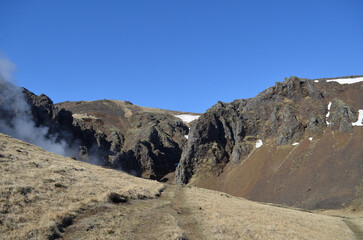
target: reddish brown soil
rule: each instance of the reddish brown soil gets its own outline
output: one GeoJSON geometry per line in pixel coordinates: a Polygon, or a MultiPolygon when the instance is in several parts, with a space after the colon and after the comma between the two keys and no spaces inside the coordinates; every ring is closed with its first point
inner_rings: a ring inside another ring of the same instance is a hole
{"type": "Polygon", "coordinates": [[[266,143],[260,148],[253,151],[243,162],[233,165],[229,162],[221,176],[213,176],[199,184],[198,186],[221,191],[237,196],[245,197],[252,200],[264,202],[269,202],[301,207],[309,209],[320,208],[336,208],[345,207],[343,203],[350,204],[354,199],[359,198],[359,189],[363,176],[363,150],[361,141],[363,134],[363,127],[355,127],[353,133],[342,134],[327,130],[320,139],[311,141],[304,139],[296,146],[275,146],[273,139],[266,143]]]}

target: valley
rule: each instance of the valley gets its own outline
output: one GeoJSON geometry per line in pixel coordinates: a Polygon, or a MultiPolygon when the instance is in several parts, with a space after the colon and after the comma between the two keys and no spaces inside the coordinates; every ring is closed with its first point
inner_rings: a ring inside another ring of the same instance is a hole
{"type": "Polygon", "coordinates": [[[137,178],[121,172],[92,165],[47,152],[40,148],[4,135],[0,134],[1,161],[0,168],[2,175],[0,187],[1,200],[0,233],[6,239],[151,239],[305,239],[358,239],[362,231],[362,214],[339,212],[340,216],[309,212],[285,207],[253,202],[223,193],[194,187],[185,187],[137,178]]]}

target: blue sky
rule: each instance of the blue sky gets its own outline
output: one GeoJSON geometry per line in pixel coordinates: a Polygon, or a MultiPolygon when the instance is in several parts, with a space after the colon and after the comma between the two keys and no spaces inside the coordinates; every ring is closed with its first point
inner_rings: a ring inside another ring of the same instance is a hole
{"type": "Polygon", "coordinates": [[[288,76],[296,76],[310,78],[331,77],[363,74],[363,0],[296,0],[276,1],[208,0],[110,0],[106,1],[36,0],[0,0],[0,52],[17,65],[16,77],[18,85],[23,86],[37,94],[46,93],[54,102],[105,99],[128,100],[137,105],[184,111],[203,112],[218,101],[228,102],[241,98],[250,98],[288,76]]]}

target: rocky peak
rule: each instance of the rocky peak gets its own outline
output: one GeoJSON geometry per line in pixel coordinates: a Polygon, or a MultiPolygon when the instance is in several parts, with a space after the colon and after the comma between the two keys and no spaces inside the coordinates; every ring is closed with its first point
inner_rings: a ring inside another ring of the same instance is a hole
{"type": "MultiPolygon", "coordinates": [[[[285,145],[300,141],[306,131],[313,136],[322,134],[327,126],[326,118],[328,102],[313,80],[295,77],[285,78],[284,82],[278,82],[273,86],[262,92],[254,98],[236,100],[230,103],[219,102],[206,111],[197,121],[191,129],[189,139],[176,172],[176,183],[187,183],[191,181],[193,176],[199,175],[195,173],[203,168],[211,169],[207,174],[218,174],[225,166],[227,162],[231,161],[235,163],[242,161],[255,147],[256,140],[275,139],[277,145],[285,145]]],[[[352,127],[351,123],[356,119],[356,112],[341,100],[335,99],[333,103],[331,117],[331,127],[342,132],[350,132],[352,127]]],[[[331,88],[324,89],[330,96],[334,94],[331,88]]]]}

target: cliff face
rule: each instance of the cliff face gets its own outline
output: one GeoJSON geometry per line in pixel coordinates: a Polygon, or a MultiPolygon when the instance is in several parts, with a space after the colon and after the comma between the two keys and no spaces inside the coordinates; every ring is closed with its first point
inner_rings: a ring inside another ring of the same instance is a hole
{"type": "Polygon", "coordinates": [[[91,128],[88,128],[80,124],[73,125],[73,120],[72,113],[63,109],[56,107],[50,98],[43,94],[38,96],[26,89],[20,88],[5,82],[0,85],[0,112],[0,131],[23,140],[42,147],[48,150],[62,155],[69,156],[82,160],[88,161],[92,158],[92,163],[100,165],[107,165],[110,144],[103,136],[98,136],[96,131],[91,128]]]}
{"type": "Polygon", "coordinates": [[[180,159],[182,149],[186,141],[184,136],[188,134],[188,126],[178,118],[174,116],[177,112],[169,112],[165,110],[145,109],[127,102],[109,101],[81,102],[73,103],[69,102],[58,105],[54,105],[51,99],[43,94],[38,96],[27,90],[15,86],[10,83],[3,81],[0,85],[0,132],[4,133],[29,142],[59,154],[76,158],[80,160],[125,171],[137,176],[160,180],[167,174],[174,171],[180,159]],[[64,109],[63,107],[69,108],[72,112],[64,109]]]}
{"type": "Polygon", "coordinates": [[[189,130],[187,125],[180,119],[174,116],[181,113],[173,111],[141,107],[126,101],[104,100],[99,101],[85,102],[65,102],[56,105],[59,107],[64,108],[72,112],[74,118],[73,125],[85,128],[93,129],[109,143],[109,161],[112,168],[120,169],[141,177],[160,180],[167,174],[174,171],[180,159],[183,147],[186,142],[185,134],[186,136],[189,130]]]}
{"type": "Polygon", "coordinates": [[[189,138],[176,171],[176,183],[190,184],[219,190],[260,201],[267,201],[292,205],[309,208],[322,207],[337,207],[353,200],[357,192],[350,186],[348,192],[342,193],[350,183],[359,187],[363,179],[362,172],[363,151],[356,142],[350,144],[338,145],[342,138],[362,142],[361,127],[353,127],[352,123],[357,121],[357,110],[363,107],[361,84],[344,85],[334,82],[328,82],[324,80],[315,81],[291,77],[259,94],[255,98],[236,100],[230,103],[219,102],[202,115],[192,127],[189,138]],[[339,198],[331,203],[324,203],[326,197],[321,197],[319,191],[326,193],[332,190],[323,188],[337,188],[329,195],[339,198]],[[325,153],[331,157],[322,157],[328,147],[321,148],[314,144],[324,139],[332,151],[325,153]],[[342,169],[337,171],[332,164],[342,169]],[[301,194],[305,189],[310,190],[305,194],[301,194]],[[332,142],[325,140],[333,136],[332,142]],[[351,150],[353,154],[343,154],[351,150]],[[293,191],[296,187],[302,189],[293,191]],[[279,167],[273,168],[274,163],[279,167]],[[320,165],[313,165],[314,161],[320,165]],[[307,148],[305,153],[302,148],[307,148]],[[318,182],[324,181],[325,185],[318,182]],[[347,176],[348,171],[352,174],[347,176]]]}

